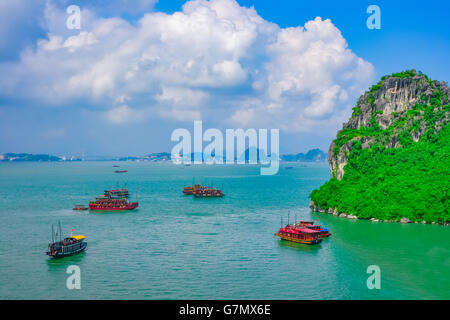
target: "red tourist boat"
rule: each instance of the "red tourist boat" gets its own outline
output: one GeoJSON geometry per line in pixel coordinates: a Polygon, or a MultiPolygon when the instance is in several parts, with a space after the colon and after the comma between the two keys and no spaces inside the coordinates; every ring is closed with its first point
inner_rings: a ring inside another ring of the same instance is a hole
{"type": "Polygon", "coordinates": [[[319,232],[314,230],[308,229],[310,228],[295,227],[291,225],[287,225],[286,227],[280,229],[275,235],[279,237],[284,240],[305,244],[318,244],[323,240],[319,236],[319,232]]]}
{"type": "Polygon", "coordinates": [[[331,236],[331,234],[328,229],[318,225],[314,225],[314,222],[310,221],[301,221],[297,223],[294,223],[293,226],[296,227],[302,227],[310,229],[319,232],[319,238],[326,238],[331,236]]]}
{"type": "Polygon", "coordinates": [[[120,211],[133,210],[138,207],[138,202],[129,202],[126,200],[129,196],[128,189],[121,189],[119,190],[106,190],[103,196],[97,197],[95,201],[91,201],[89,204],[89,210],[108,211],[120,211]]]}
{"type": "Polygon", "coordinates": [[[138,202],[127,202],[126,199],[111,199],[102,197],[98,197],[95,201],[91,201],[89,204],[89,209],[92,210],[115,211],[122,210],[122,211],[129,210],[133,210],[137,208],[138,206],[138,202]]]}

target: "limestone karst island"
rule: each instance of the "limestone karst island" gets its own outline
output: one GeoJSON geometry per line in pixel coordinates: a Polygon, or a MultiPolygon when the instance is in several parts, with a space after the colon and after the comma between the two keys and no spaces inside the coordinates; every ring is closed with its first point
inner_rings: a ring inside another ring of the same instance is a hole
{"type": "Polygon", "coordinates": [[[450,144],[450,129],[449,125],[450,113],[450,89],[445,83],[429,79],[426,75],[414,70],[409,70],[384,77],[359,98],[351,117],[343,126],[330,146],[328,156],[329,166],[333,177],[318,189],[312,191],[310,207],[315,211],[332,213],[344,217],[387,221],[448,224],[450,220],[449,210],[450,144]]]}

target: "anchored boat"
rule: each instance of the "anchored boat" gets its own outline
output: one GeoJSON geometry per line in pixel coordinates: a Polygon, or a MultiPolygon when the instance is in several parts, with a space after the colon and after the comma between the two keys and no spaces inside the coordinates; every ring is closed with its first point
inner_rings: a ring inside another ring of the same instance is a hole
{"type": "Polygon", "coordinates": [[[195,195],[193,196],[197,198],[216,197],[223,197],[223,195],[222,191],[216,188],[212,187],[203,186],[199,184],[194,184],[196,185],[188,186],[183,188],[183,193],[186,195],[195,195]]]}
{"type": "Polygon", "coordinates": [[[72,235],[63,239],[62,238],[61,225],[59,222],[59,230],[55,235],[53,225],[52,226],[52,243],[48,244],[48,249],[46,253],[49,256],[55,258],[61,258],[73,255],[81,252],[85,250],[88,244],[84,241],[86,237],[82,235],[72,235]],[[59,241],[55,240],[59,237],[59,241]]]}
{"type": "Polygon", "coordinates": [[[117,190],[105,190],[104,195],[98,197],[93,201],[89,202],[89,209],[92,211],[123,211],[132,210],[136,209],[139,205],[137,201],[135,202],[128,202],[127,199],[129,195],[128,189],[121,189],[117,190]]]}
{"type": "Polygon", "coordinates": [[[308,228],[300,228],[289,225],[281,229],[274,235],[279,237],[284,240],[300,243],[312,245],[313,244],[318,244],[323,240],[319,236],[319,232],[308,228]]]}

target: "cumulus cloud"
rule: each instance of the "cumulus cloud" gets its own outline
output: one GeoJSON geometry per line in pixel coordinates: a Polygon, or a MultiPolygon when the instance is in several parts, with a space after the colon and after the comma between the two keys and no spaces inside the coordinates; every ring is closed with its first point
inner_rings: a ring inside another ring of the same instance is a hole
{"type": "MultiPolygon", "coordinates": [[[[312,131],[318,126],[334,126],[347,116],[358,94],[367,87],[373,76],[373,67],[351,51],[339,30],[330,20],[323,20],[319,17],[306,23],[303,27],[283,28],[263,19],[253,8],[242,7],[234,0],[196,0],[185,3],[181,11],[170,14],[149,11],[134,24],[120,17],[100,17],[94,8],[83,8],[83,28],[74,34],[58,28],[67,15],[62,9],[48,1],[46,8],[48,32],[46,37],[38,41],[36,49],[23,51],[19,62],[0,63],[0,72],[9,76],[0,78],[0,95],[12,98],[20,92],[22,98],[46,104],[63,106],[82,101],[99,109],[99,114],[112,124],[128,123],[144,118],[167,118],[175,121],[208,120],[230,125],[275,127],[290,131],[312,131]]],[[[152,8],[153,1],[140,1],[140,10],[152,8]]]]}

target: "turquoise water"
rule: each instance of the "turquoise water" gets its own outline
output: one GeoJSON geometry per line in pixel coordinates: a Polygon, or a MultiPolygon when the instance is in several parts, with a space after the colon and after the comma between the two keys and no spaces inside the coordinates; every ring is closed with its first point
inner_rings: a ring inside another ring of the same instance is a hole
{"type": "Polygon", "coordinates": [[[450,229],[444,226],[388,224],[347,220],[324,214],[312,214],[308,208],[310,192],[330,177],[327,164],[293,164],[293,170],[280,169],[277,176],[259,176],[259,166],[176,166],[170,163],[120,163],[122,169],[130,170],[128,174],[113,174],[112,162],[83,162],[79,163],[0,163],[0,299],[433,299],[450,299],[450,229]],[[108,188],[125,185],[133,192],[138,191],[140,206],[136,211],[117,213],[72,212],[72,205],[85,203],[108,188]],[[317,219],[334,234],[316,247],[281,241],[273,235],[280,226],[280,215],[286,222],[289,211],[291,219],[317,219]],[[68,235],[71,229],[87,236],[88,247],[85,253],[59,260],[50,260],[45,254],[51,235],[51,224],[62,223],[64,234],[68,235]],[[192,183],[194,177],[201,183],[219,186],[226,193],[223,199],[197,199],[181,194],[182,187],[192,183]],[[67,290],[66,285],[66,268],[75,264],[81,268],[81,290],[67,290]],[[378,265],[381,270],[381,290],[368,290],[366,283],[368,276],[366,270],[369,265],[378,265]]]}

